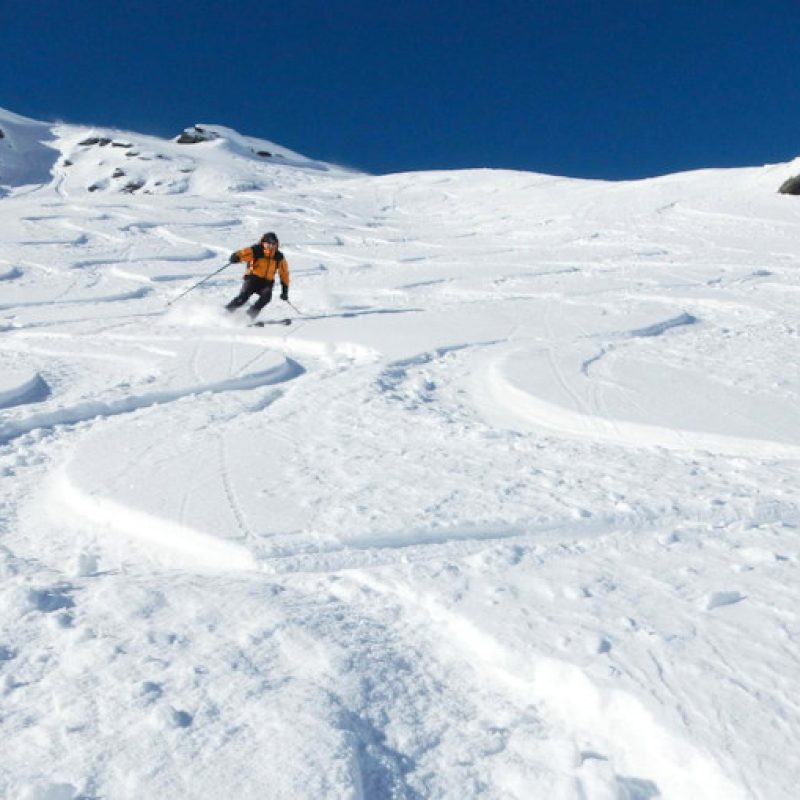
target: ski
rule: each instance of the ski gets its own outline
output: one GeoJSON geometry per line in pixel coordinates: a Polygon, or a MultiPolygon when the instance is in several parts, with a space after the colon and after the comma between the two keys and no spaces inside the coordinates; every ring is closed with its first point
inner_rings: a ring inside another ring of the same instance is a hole
{"type": "Polygon", "coordinates": [[[283,319],[269,320],[262,320],[253,322],[249,324],[249,327],[263,327],[267,325],[292,325],[292,319],[288,318],[283,319]]]}

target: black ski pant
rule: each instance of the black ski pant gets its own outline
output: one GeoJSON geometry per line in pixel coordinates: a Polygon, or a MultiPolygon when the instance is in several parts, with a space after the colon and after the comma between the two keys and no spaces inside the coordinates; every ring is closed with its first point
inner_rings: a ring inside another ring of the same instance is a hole
{"type": "Polygon", "coordinates": [[[270,280],[254,275],[248,275],[244,280],[242,288],[239,294],[230,301],[226,306],[228,310],[232,311],[244,305],[253,294],[257,294],[259,299],[254,303],[252,307],[255,311],[259,311],[265,307],[271,300],[274,283],[274,280],[270,280]]]}

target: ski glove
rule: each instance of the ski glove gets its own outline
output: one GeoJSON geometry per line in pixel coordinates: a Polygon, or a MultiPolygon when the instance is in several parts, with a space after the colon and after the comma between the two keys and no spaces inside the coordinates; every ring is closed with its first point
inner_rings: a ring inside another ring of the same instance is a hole
{"type": "Polygon", "coordinates": [[[229,263],[238,263],[240,262],[240,258],[238,254],[234,252],[230,255],[229,259],[229,263]]]}
{"type": "Polygon", "coordinates": [[[289,300],[289,287],[286,285],[282,284],[281,295],[281,300],[288,302],[289,300]]]}

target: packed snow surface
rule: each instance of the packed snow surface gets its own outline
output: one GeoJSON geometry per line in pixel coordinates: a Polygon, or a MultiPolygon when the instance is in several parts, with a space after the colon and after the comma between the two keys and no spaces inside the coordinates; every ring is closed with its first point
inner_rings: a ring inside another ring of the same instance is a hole
{"type": "Polygon", "coordinates": [[[800,699],[800,371],[798,367],[800,200],[775,193],[800,164],[689,173],[613,184],[491,170],[366,176],[213,125],[207,141],[185,145],[132,133],[39,123],[0,111],[0,758],[0,796],[17,800],[180,798],[386,799],[461,798],[788,800],[797,796],[800,699]],[[276,230],[291,268],[291,307],[276,299],[261,316],[294,324],[257,327],[221,308],[238,290],[242,270],[227,255],[276,230]]]}

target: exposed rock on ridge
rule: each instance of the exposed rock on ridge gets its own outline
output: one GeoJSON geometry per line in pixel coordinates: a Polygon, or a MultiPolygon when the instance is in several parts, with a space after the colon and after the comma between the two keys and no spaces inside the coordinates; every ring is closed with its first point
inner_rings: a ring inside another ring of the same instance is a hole
{"type": "Polygon", "coordinates": [[[800,175],[787,179],[780,187],[778,193],[794,195],[800,195],[800,175]]]}

